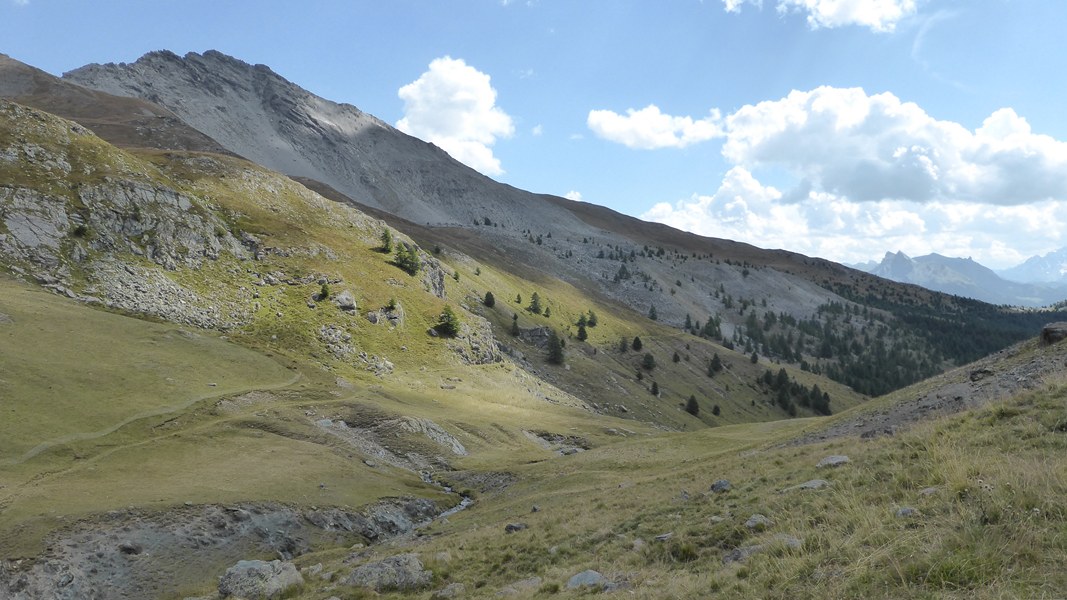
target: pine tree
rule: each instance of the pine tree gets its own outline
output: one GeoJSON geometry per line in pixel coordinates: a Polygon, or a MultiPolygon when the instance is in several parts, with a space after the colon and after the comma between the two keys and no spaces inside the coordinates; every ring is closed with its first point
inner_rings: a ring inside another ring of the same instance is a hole
{"type": "Polygon", "coordinates": [[[483,303],[486,307],[492,308],[495,304],[495,297],[491,291],[487,291],[484,298],[483,303]]]}
{"type": "Polygon", "coordinates": [[[380,239],[381,239],[381,251],[386,254],[391,254],[393,251],[393,242],[391,232],[387,229],[383,229],[380,239]]]}
{"type": "Polygon", "coordinates": [[[437,324],[434,328],[439,334],[448,337],[453,337],[459,333],[460,327],[460,322],[450,305],[446,305],[441,315],[437,324]]]}
{"type": "Polygon", "coordinates": [[[539,296],[537,292],[534,292],[531,298],[530,306],[529,304],[528,309],[529,311],[535,314],[542,314],[542,308],[539,296]]]}
{"type": "Polygon", "coordinates": [[[576,324],[579,327],[584,327],[589,323],[585,314],[581,314],[576,324]]]}
{"type": "Polygon", "coordinates": [[[634,351],[640,351],[643,346],[641,339],[639,337],[635,336],[631,345],[634,351]]]}
{"type": "Polygon", "coordinates": [[[755,364],[758,363],[759,359],[757,352],[753,351],[750,358],[751,363],[755,364]]]}
{"type": "Polygon", "coordinates": [[[592,310],[588,310],[588,316],[587,323],[589,327],[596,327],[598,322],[597,314],[592,310]]]}
{"type": "Polygon", "coordinates": [[[515,299],[515,303],[521,305],[522,303],[522,299],[521,294],[517,294],[515,299]]]}
{"type": "Polygon", "coordinates": [[[624,337],[620,339],[619,348],[619,353],[626,353],[629,348],[629,344],[628,339],[624,337]]]}
{"type": "Polygon", "coordinates": [[[693,323],[690,314],[687,313],[685,319],[684,326],[684,330],[688,332],[689,331],[694,328],[693,327],[693,323]]]}
{"type": "Polygon", "coordinates": [[[719,405],[714,405],[712,409],[712,414],[715,416],[719,416],[721,412],[719,405]]]}
{"type": "Polygon", "coordinates": [[[660,392],[659,389],[658,383],[655,381],[652,382],[651,391],[652,395],[656,396],[658,397],[660,392]]]}
{"type": "Polygon", "coordinates": [[[723,369],[723,365],[721,359],[717,353],[713,355],[713,356],[709,363],[708,372],[708,376],[712,377],[723,369]]]}
{"type": "Polygon", "coordinates": [[[549,306],[546,306],[544,310],[543,316],[547,318],[551,316],[551,311],[549,306]]]}
{"type": "Polygon", "coordinates": [[[679,362],[681,358],[678,352],[676,351],[675,351],[672,357],[672,362],[677,363],[679,362]]]}
{"type": "Polygon", "coordinates": [[[406,244],[397,244],[394,264],[406,272],[410,275],[416,275],[421,268],[421,262],[414,246],[406,244]]]}
{"type": "Polygon", "coordinates": [[[654,304],[650,306],[650,309],[648,314],[648,318],[654,321],[658,319],[658,315],[654,304]]]}
{"type": "Polygon", "coordinates": [[[576,336],[579,341],[584,341],[588,339],[587,329],[585,325],[580,323],[577,330],[577,336],[576,336]]]}
{"type": "Polygon", "coordinates": [[[695,396],[696,395],[691,395],[688,400],[685,409],[690,415],[697,416],[699,413],[699,405],[695,396]]]}
{"type": "Polygon", "coordinates": [[[547,359],[549,363],[557,365],[562,365],[565,359],[563,345],[555,330],[551,330],[550,333],[548,343],[548,354],[547,359]]]}
{"type": "Polygon", "coordinates": [[[518,323],[518,314],[513,314],[512,323],[510,331],[511,335],[517,337],[520,335],[520,329],[518,323]]]}
{"type": "Polygon", "coordinates": [[[656,364],[653,354],[647,352],[642,359],[642,367],[649,371],[651,371],[655,368],[656,364]]]}

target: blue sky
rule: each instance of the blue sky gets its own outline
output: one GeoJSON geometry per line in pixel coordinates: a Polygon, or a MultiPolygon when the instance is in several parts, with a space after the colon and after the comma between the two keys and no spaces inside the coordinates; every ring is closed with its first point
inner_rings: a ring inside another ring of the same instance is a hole
{"type": "Polygon", "coordinates": [[[468,164],[501,181],[536,192],[566,195],[695,232],[849,262],[877,259],[886,251],[971,257],[995,268],[1007,267],[1067,245],[1067,47],[1067,1],[1047,0],[674,0],[668,2],[575,0],[333,1],[316,2],[0,0],[0,51],[57,75],[90,62],[129,62],[154,49],[182,52],[216,49],[249,62],[266,64],[283,76],[327,99],[351,103],[417,136],[434,142],[468,164]]]}

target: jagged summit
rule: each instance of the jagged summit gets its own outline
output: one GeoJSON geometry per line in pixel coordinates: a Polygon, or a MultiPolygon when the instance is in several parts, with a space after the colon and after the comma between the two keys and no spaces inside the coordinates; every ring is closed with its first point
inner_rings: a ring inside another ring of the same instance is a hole
{"type": "Polygon", "coordinates": [[[349,104],[340,104],[314,95],[262,65],[253,65],[214,50],[180,56],[168,51],[150,52],[131,64],[93,64],[65,73],[64,80],[113,94],[143,98],[169,108],[200,131],[207,132],[232,151],[282,173],[321,181],[360,203],[421,224],[467,225],[484,217],[515,230],[550,223],[561,229],[581,226],[573,216],[536,195],[500,184],[459,163],[438,147],[408,135],[349,104]]]}

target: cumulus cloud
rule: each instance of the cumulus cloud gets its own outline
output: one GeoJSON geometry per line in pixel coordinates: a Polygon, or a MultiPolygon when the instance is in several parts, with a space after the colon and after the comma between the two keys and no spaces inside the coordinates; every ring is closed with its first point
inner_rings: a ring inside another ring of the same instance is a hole
{"type": "MultiPolygon", "coordinates": [[[[814,29],[823,28],[833,28],[851,25],[857,25],[867,27],[876,32],[891,32],[901,20],[915,13],[917,9],[917,0],[777,0],[777,11],[781,14],[792,12],[806,13],[809,26],[814,29]]],[[[739,12],[742,4],[747,3],[762,6],[762,0],[723,0],[725,8],[728,12],[739,12]]]]}
{"type": "Polygon", "coordinates": [[[587,119],[587,125],[599,137],[637,149],[680,148],[722,136],[721,115],[718,110],[712,110],[708,117],[696,120],[688,116],[673,116],[661,112],[657,106],[651,104],[639,110],[628,109],[625,116],[609,110],[590,110],[587,119]]]}
{"type": "Polygon", "coordinates": [[[493,155],[492,148],[497,139],[510,137],[514,132],[514,125],[511,117],[496,105],[497,92],[492,86],[488,75],[468,65],[462,60],[446,56],[432,61],[428,69],[415,81],[400,88],[397,94],[404,103],[404,116],[396,123],[399,130],[437,145],[461,162],[487,175],[499,175],[504,172],[498,159],[493,155]]]}
{"type": "Polygon", "coordinates": [[[574,201],[581,202],[583,201],[582,193],[572,190],[564,194],[564,198],[574,201]]]}
{"type": "Polygon", "coordinates": [[[784,99],[745,106],[726,118],[726,139],[722,152],[731,163],[753,167],[771,165],[788,168],[816,189],[857,201],[906,200],[918,202],[963,200],[993,204],[1021,204],[1067,197],[1067,143],[1033,132],[1026,120],[1009,108],[997,110],[974,132],[955,122],[934,119],[913,103],[903,102],[891,93],[869,95],[859,88],[846,89],[822,87],[807,92],[793,91],[784,99]]]}
{"type": "Polygon", "coordinates": [[[933,118],[914,103],[904,102],[890,93],[869,95],[862,90],[822,87],[806,92],[794,91],[783,99],[744,106],[723,119],[723,155],[732,166],[714,193],[655,205],[641,217],[709,236],[741,240],[765,247],[781,247],[848,263],[876,259],[887,250],[903,250],[912,256],[936,252],[956,256],[970,256],[992,267],[1006,267],[1066,244],[1067,216],[1067,143],[1034,132],[1027,121],[1008,107],[996,111],[973,130],[958,123],[933,118]],[[790,187],[782,190],[760,183],[757,173],[772,173],[790,187]]]}
{"type": "Polygon", "coordinates": [[[812,192],[801,202],[783,202],[783,193],[773,187],[763,185],[743,167],[734,167],[726,175],[718,190],[713,195],[696,195],[674,203],[658,203],[640,217],[703,235],[744,241],[764,248],[783,248],[809,255],[850,263],[878,260],[887,251],[902,250],[913,257],[936,252],[951,256],[970,257],[994,269],[1014,266],[1030,256],[1044,253],[1067,243],[1062,232],[1067,231],[1067,205],[1053,201],[1017,206],[989,206],[960,202],[939,202],[926,204],[897,200],[857,203],[832,194],[812,192]],[[1004,232],[1016,232],[1008,244],[1004,232]]]}

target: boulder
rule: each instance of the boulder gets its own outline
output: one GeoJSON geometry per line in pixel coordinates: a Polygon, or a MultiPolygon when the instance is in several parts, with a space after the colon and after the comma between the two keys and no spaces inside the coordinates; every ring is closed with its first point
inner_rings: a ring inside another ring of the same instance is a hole
{"type": "Polygon", "coordinates": [[[841,466],[850,462],[849,457],[844,455],[832,455],[824,458],[817,463],[816,468],[825,468],[829,467],[832,468],[841,466]]]}
{"type": "Polygon", "coordinates": [[[602,588],[608,584],[609,580],[600,573],[594,570],[586,570],[573,576],[567,581],[567,589],[576,589],[584,587],[595,587],[602,588]]]}
{"type": "Polygon", "coordinates": [[[218,590],[223,598],[233,596],[247,600],[262,600],[281,598],[293,588],[303,585],[304,581],[293,563],[278,560],[270,561],[250,560],[252,561],[241,561],[227,570],[220,580],[218,590]]]}
{"type": "Polygon", "coordinates": [[[730,481],[723,479],[721,479],[714,482],[710,487],[710,491],[714,493],[724,493],[728,491],[732,488],[730,481]]]}
{"type": "Polygon", "coordinates": [[[508,523],[505,527],[505,532],[509,534],[524,530],[528,528],[527,524],[518,522],[516,523],[508,523]]]}
{"type": "Polygon", "coordinates": [[[1054,322],[1044,326],[1041,332],[1041,340],[1043,344],[1050,345],[1067,338],[1067,322],[1054,322]]]}
{"type": "Polygon", "coordinates": [[[818,490],[829,486],[830,484],[827,480],[819,479],[813,479],[797,485],[785,488],[781,492],[785,492],[797,490],[818,490]]]}
{"type": "Polygon", "coordinates": [[[466,593],[466,587],[461,583],[452,583],[437,591],[436,591],[430,596],[431,600],[445,600],[463,597],[466,593]]]}
{"type": "Polygon", "coordinates": [[[355,311],[357,307],[355,298],[349,290],[344,290],[334,298],[334,301],[341,310],[348,311],[355,311]]]}
{"type": "Polygon", "coordinates": [[[766,529],[773,525],[773,520],[759,513],[753,515],[745,522],[745,526],[749,529],[755,531],[761,531],[766,529]]]}
{"type": "Polygon", "coordinates": [[[354,570],[343,582],[348,585],[367,587],[379,592],[390,590],[412,590],[424,587],[430,583],[432,578],[432,572],[424,569],[422,563],[415,554],[409,553],[387,558],[381,561],[364,564],[354,570]]]}

